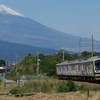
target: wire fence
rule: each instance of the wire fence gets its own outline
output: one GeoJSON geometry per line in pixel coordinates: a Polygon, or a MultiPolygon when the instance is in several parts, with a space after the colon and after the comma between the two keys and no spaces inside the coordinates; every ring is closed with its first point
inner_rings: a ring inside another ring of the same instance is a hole
{"type": "Polygon", "coordinates": [[[44,80],[52,78],[49,76],[39,76],[27,75],[23,75],[23,77],[22,75],[18,81],[18,83],[23,84],[28,81],[33,80],[44,80]]]}

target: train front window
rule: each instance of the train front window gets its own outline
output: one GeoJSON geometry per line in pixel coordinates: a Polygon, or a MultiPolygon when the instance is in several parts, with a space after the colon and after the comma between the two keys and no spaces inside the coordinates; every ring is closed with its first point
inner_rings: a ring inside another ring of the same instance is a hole
{"type": "Polygon", "coordinates": [[[96,60],[95,63],[95,67],[96,65],[95,70],[98,71],[100,70],[100,60],[96,60]]]}

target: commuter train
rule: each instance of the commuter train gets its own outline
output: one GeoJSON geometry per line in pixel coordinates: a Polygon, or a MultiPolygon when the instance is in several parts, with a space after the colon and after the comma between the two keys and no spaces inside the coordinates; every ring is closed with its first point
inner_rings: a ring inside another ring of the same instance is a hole
{"type": "Polygon", "coordinates": [[[67,79],[78,80],[93,81],[100,81],[100,57],[98,56],[93,56],[95,57],[91,57],[90,59],[81,60],[77,60],[72,62],[64,62],[57,64],[56,65],[56,75],[61,79],[67,79]]]}

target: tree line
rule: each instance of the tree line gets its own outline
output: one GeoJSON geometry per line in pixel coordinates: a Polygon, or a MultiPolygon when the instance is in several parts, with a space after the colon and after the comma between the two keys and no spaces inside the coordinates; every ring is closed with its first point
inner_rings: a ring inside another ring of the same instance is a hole
{"type": "MultiPolygon", "coordinates": [[[[78,53],[74,54],[70,54],[66,51],[63,52],[63,50],[60,50],[57,54],[47,55],[45,55],[41,53],[38,54],[39,60],[39,67],[38,65],[39,69],[39,73],[38,74],[40,75],[55,76],[56,76],[56,64],[59,63],[63,62],[63,60],[66,61],[73,61],[79,59],[86,59],[91,57],[92,53],[92,52],[89,52],[85,51],[80,54],[82,55],[78,55],[78,53]]],[[[17,71],[19,76],[22,75],[37,75],[37,59],[37,55],[28,54],[26,57],[17,64],[17,71]]],[[[16,65],[11,71],[9,75],[8,76],[12,77],[16,77],[16,65]]],[[[93,55],[95,56],[99,54],[97,52],[93,52],[93,55]]]]}

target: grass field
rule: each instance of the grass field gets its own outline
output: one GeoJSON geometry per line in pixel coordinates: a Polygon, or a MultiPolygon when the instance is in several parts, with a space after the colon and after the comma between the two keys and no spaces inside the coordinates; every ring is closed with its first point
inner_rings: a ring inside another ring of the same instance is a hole
{"type": "Polygon", "coordinates": [[[90,96],[88,97],[87,98],[87,93],[73,92],[75,93],[72,92],[70,93],[64,93],[54,94],[38,93],[31,96],[16,97],[13,95],[2,95],[0,96],[0,100],[100,100],[100,94],[99,96],[100,92],[90,92],[90,96]]]}
{"type": "MultiPolygon", "coordinates": [[[[17,84],[7,84],[6,86],[2,85],[0,87],[0,100],[100,100],[100,92],[99,90],[95,91],[90,91],[92,90],[88,91],[88,90],[84,92],[77,91],[71,92],[59,93],[53,92],[49,93],[35,92],[34,91],[33,95],[29,96],[15,97],[15,95],[11,95],[9,92],[11,89],[15,88],[17,84]],[[8,95],[3,95],[6,94],[7,94],[8,93],[8,95]]],[[[96,85],[96,84],[90,83],[86,84],[88,83],[84,83],[85,84],[89,86],[90,85],[91,87],[95,87],[96,85]]],[[[23,86],[24,85],[20,85],[19,87],[23,86]]],[[[98,88],[99,84],[97,84],[97,86],[98,88]]],[[[50,84],[51,80],[50,79],[50,82],[48,81],[50,84]]],[[[77,84],[81,84],[79,83],[81,82],[77,83],[77,84]]],[[[30,84],[28,87],[29,89],[30,84]]],[[[84,82],[80,83],[82,84],[82,83],[84,82]]],[[[25,86],[27,86],[26,84],[25,86]]]]}

